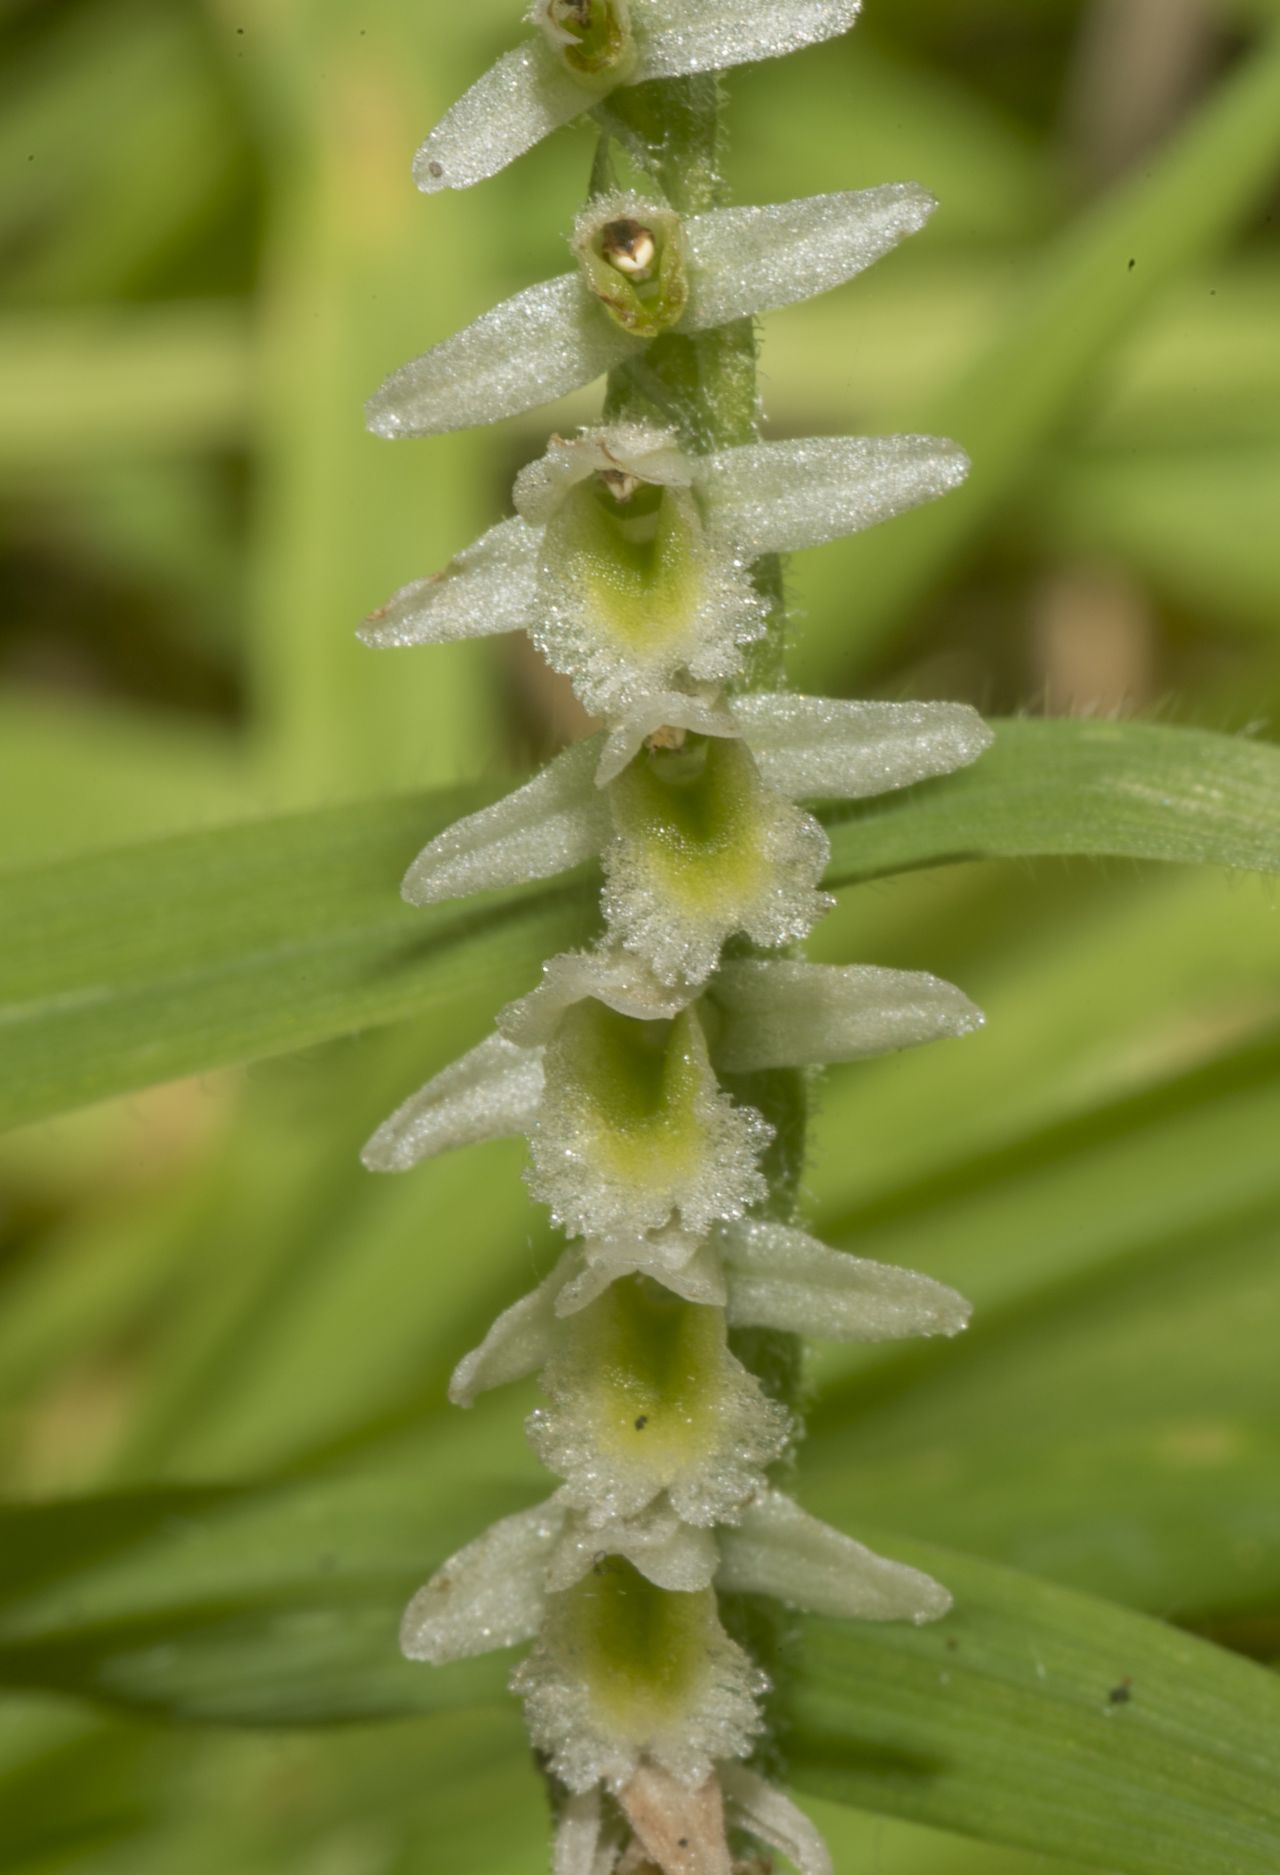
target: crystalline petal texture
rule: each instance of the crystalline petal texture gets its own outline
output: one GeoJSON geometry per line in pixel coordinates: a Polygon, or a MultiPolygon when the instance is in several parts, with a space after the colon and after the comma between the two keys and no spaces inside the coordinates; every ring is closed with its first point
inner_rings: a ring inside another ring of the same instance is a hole
{"type": "Polygon", "coordinates": [[[571,1236],[607,1237],[655,1231],[677,1218],[685,1230],[700,1234],[721,1218],[737,1218],[767,1192],[757,1161],[771,1133],[754,1109],[735,1106],[717,1084],[698,1017],[690,1009],[669,1022],[636,1022],[592,1001],[574,1005],[564,1016],[543,1055],[546,1090],[530,1132],[530,1189],[571,1236]]]}
{"type": "Polygon", "coordinates": [[[565,1480],[564,1497],[590,1521],[633,1517],[665,1494],[683,1522],[703,1526],[734,1521],[764,1485],[764,1468],[784,1451],[791,1432],[790,1417],[729,1352],[722,1313],[618,1283],[589,1309],[566,1320],[557,1349],[542,1378],[551,1404],[534,1412],[529,1425],[531,1441],[545,1464],[565,1480]]]}

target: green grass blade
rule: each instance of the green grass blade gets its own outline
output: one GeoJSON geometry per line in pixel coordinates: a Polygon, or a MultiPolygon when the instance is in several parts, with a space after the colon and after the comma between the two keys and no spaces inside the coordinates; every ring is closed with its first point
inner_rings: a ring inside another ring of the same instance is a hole
{"type": "MultiPolygon", "coordinates": [[[[0,1124],[14,1124],[165,1079],[291,1050],[440,1006],[464,984],[490,986],[494,1005],[522,988],[546,955],[586,937],[594,915],[591,891],[572,883],[422,913],[401,905],[394,887],[418,845],[494,791],[469,790],[365,804],[199,834],[7,877],[5,929],[0,936],[0,1023],[6,1034],[0,1078],[0,1124]]],[[[1202,732],[1139,724],[1013,721],[1001,725],[996,747],[972,770],[827,816],[833,843],[832,883],[840,886],[917,867],[977,858],[1088,854],[1280,870],[1280,754],[1274,747],[1202,732]]]]}
{"type": "Polygon", "coordinates": [[[846,1802],[1127,1875],[1269,1875],[1280,1855],[1280,1682],[1266,1670],[1142,1617],[988,1564],[870,1534],[870,1541],[946,1580],[957,1609],[944,1623],[922,1629],[806,1621],[803,1667],[784,1696],[791,1772],[800,1788],[846,1802]]]}
{"type": "Polygon", "coordinates": [[[974,766],[946,779],[826,815],[834,854],[829,880],[838,886],[911,868],[968,859],[1085,855],[1200,863],[1263,871],[1280,870],[1280,748],[1208,732],[1134,722],[1027,719],[1001,722],[995,747],[974,766]]]}
{"type": "MultiPolygon", "coordinates": [[[[875,1546],[927,1568],[951,1585],[958,1610],[931,1629],[807,1621],[782,1707],[793,1775],[801,1787],[869,1808],[1138,1875],[1265,1875],[1280,1851],[1277,1787],[1280,1683],[1261,1669],[1150,1620],[966,1557],[864,1530],[875,1546]]],[[[55,1687],[102,1700],[229,1723],[311,1723],[487,1703],[500,1697],[507,1661],[502,1658],[431,1672],[396,1658],[394,1628],[405,1593],[463,1523],[473,1526],[498,1507],[464,1464],[448,1479],[423,1472],[229,1492],[165,1492],[11,1510],[2,1519],[8,1586],[0,1605],[0,1680],[12,1686],[55,1687]]]]}

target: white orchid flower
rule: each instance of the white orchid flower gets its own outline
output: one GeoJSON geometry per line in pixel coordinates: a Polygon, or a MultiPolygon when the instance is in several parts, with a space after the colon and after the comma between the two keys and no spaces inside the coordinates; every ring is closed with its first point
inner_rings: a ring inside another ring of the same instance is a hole
{"type": "Polygon", "coordinates": [[[598,854],[606,872],[602,903],[610,939],[642,960],[664,984],[695,986],[715,967],[724,941],[739,932],[766,949],[803,937],[830,902],[817,888],[830,854],[826,836],[816,819],[793,804],[799,799],[858,799],[963,767],[990,745],[991,734],[976,713],[964,705],[853,703],[756,692],[727,705],[733,736],[713,735],[686,749],[659,750],[634,760],[602,789],[595,784],[610,747],[603,734],[572,746],[514,794],[456,823],[424,848],[407,873],[402,892],[410,903],[426,904],[559,874],[598,854]]]}
{"type": "Polygon", "coordinates": [[[804,301],[852,279],[923,226],[937,204],[923,187],[902,183],[760,207],[717,208],[679,221],[660,203],[610,196],[589,205],[574,227],[579,269],[523,290],[393,373],[366,405],[367,427],[383,438],[435,434],[500,420],[547,403],[640,356],[655,330],[694,333],[804,301]],[[640,232],[651,238],[655,252],[674,256],[649,320],[636,324],[636,278],[628,269],[640,232]],[[615,287],[605,296],[601,269],[612,272],[615,287]]]}
{"type": "Polygon", "coordinates": [[[856,19],[861,0],[788,0],[786,7],[760,6],[757,0],[537,0],[528,17],[539,30],[522,45],[503,55],[445,116],[421,146],[414,160],[414,177],[423,192],[465,188],[494,175],[557,128],[584,114],[616,86],[704,72],[776,57],[845,33],[856,19]]]}
{"type": "Polygon", "coordinates": [[[827,544],[937,498],[964,480],[968,460],[954,444],[933,437],[833,438],[749,445],[700,457],[682,451],[673,432],[642,424],[618,424],[552,440],[546,455],[523,469],[514,487],[517,516],[495,527],[436,576],[407,585],[362,626],[361,640],[376,647],[432,644],[523,629],[554,668],[569,676],[584,708],[611,721],[599,777],[605,781],[624,767],[648,736],[667,726],[708,734],[733,734],[733,722],[715,688],[742,675],[744,649],[763,634],[766,608],[748,573],[760,555],[827,544]]]}

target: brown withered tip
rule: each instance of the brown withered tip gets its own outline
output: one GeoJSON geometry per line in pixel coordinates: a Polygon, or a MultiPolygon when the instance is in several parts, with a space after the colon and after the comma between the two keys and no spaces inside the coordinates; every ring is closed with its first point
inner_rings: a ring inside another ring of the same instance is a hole
{"type": "Polygon", "coordinates": [[[610,264],[629,278],[643,281],[651,275],[656,255],[656,243],[652,230],[631,217],[623,217],[609,223],[603,228],[601,238],[603,255],[610,264]]]}

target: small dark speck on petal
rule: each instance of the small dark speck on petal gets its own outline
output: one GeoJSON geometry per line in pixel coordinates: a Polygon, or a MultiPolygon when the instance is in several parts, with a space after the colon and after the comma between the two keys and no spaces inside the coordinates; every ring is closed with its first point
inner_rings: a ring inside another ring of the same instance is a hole
{"type": "Polygon", "coordinates": [[[1108,1692],[1108,1700],[1111,1705],[1118,1705],[1128,1703],[1132,1697],[1132,1683],[1130,1679],[1126,1678],[1108,1692]]]}
{"type": "Polygon", "coordinates": [[[1131,257],[1128,262],[1128,271],[1131,272],[1135,270],[1136,264],[1136,258],[1131,257]]]}

